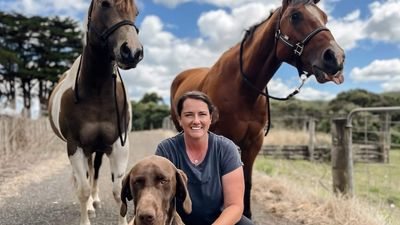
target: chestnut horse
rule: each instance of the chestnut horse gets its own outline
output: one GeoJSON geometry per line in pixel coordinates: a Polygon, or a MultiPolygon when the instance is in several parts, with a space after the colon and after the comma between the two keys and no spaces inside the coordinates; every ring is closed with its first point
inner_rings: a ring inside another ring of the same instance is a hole
{"type": "MultiPolygon", "coordinates": [[[[90,225],[89,215],[94,216],[95,209],[99,204],[97,179],[103,153],[109,157],[114,197],[118,204],[117,210],[121,204],[120,196],[122,183],[128,161],[129,143],[127,137],[130,127],[131,113],[130,104],[127,99],[125,89],[118,68],[125,69],[134,68],[143,57],[143,48],[138,38],[138,30],[134,23],[138,13],[134,0],[92,0],[89,9],[87,21],[86,43],[82,54],[73,64],[69,70],[65,72],[51,94],[49,102],[49,117],[51,125],[56,135],[67,143],[67,150],[69,159],[72,166],[73,177],[77,196],[80,202],[80,225],[90,225]]],[[[126,217],[119,217],[118,225],[127,225],[126,217]]]]}
{"type": "Polygon", "coordinates": [[[177,129],[181,130],[176,119],[175,104],[180,96],[187,91],[198,90],[207,94],[216,106],[219,112],[219,119],[210,128],[213,132],[226,136],[235,142],[241,148],[241,157],[244,164],[245,186],[244,209],[244,215],[251,217],[250,198],[252,179],[252,170],[253,164],[264,140],[264,128],[267,121],[269,110],[269,100],[267,90],[268,83],[283,62],[289,63],[297,68],[300,74],[314,75],[319,83],[330,81],[339,84],[343,82],[344,51],[336,42],[330,31],[326,28],[327,16],[316,4],[319,0],[282,0],[282,6],[273,12],[268,19],[250,28],[246,33],[241,43],[236,45],[224,53],[211,68],[198,68],[187,70],[179,74],[173,81],[171,87],[171,115],[177,129]]]}

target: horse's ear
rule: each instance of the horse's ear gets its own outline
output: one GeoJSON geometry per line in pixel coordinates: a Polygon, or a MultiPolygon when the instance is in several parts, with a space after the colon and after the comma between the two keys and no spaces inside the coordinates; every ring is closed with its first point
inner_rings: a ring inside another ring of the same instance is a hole
{"type": "Polygon", "coordinates": [[[282,9],[286,9],[288,5],[289,5],[294,1],[292,0],[283,0],[282,3],[282,9]]]}

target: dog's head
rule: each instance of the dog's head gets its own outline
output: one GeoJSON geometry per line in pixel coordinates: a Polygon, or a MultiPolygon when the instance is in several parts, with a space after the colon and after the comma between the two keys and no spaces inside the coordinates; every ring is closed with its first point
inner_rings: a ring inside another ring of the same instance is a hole
{"type": "Polygon", "coordinates": [[[191,201],[187,187],[187,178],[185,174],[182,170],[178,169],[167,159],[163,157],[153,155],[143,159],[136,164],[125,177],[122,184],[121,197],[122,203],[120,211],[121,216],[125,216],[127,212],[127,201],[134,200],[134,207],[135,225],[160,225],[169,224],[176,214],[175,207],[176,198],[180,198],[183,202],[183,208],[186,213],[190,213],[192,209],[191,201]]]}

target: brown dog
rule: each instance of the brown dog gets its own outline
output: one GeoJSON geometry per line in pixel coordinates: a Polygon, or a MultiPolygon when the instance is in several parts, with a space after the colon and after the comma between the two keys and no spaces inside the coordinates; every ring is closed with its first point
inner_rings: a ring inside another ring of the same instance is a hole
{"type": "Polygon", "coordinates": [[[177,168],[167,159],[163,157],[153,155],[143,159],[137,163],[123,179],[121,195],[122,204],[120,211],[121,216],[125,216],[127,212],[127,200],[134,200],[134,218],[128,225],[179,225],[184,224],[176,211],[176,198],[183,200],[183,208],[186,213],[190,213],[192,209],[192,203],[187,188],[187,177],[183,171],[177,168]]]}

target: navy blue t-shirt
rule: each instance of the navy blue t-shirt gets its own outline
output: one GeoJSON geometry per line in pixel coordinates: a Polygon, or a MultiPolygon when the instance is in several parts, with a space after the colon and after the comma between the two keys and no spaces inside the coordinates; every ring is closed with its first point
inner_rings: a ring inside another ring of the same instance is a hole
{"type": "Polygon", "coordinates": [[[182,203],[178,201],[177,210],[182,219],[185,224],[194,225],[205,225],[212,224],[221,213],[223,209],[223,199],[222,176],[234,170],[243,165],[240,158],[238,148],[231,140],[208,131],[209,136],[208,143],[208,150],[203,162],[196,166],[192,164],[185,150],[185,146],[183,132],[177,135],[162,141],[157,147],[156,154],[167,158],[179,169],[183,170],[186,174],[188,178],[188,188],[192,203],[192,213],[188,215],[183,211],[182,203]]]}

